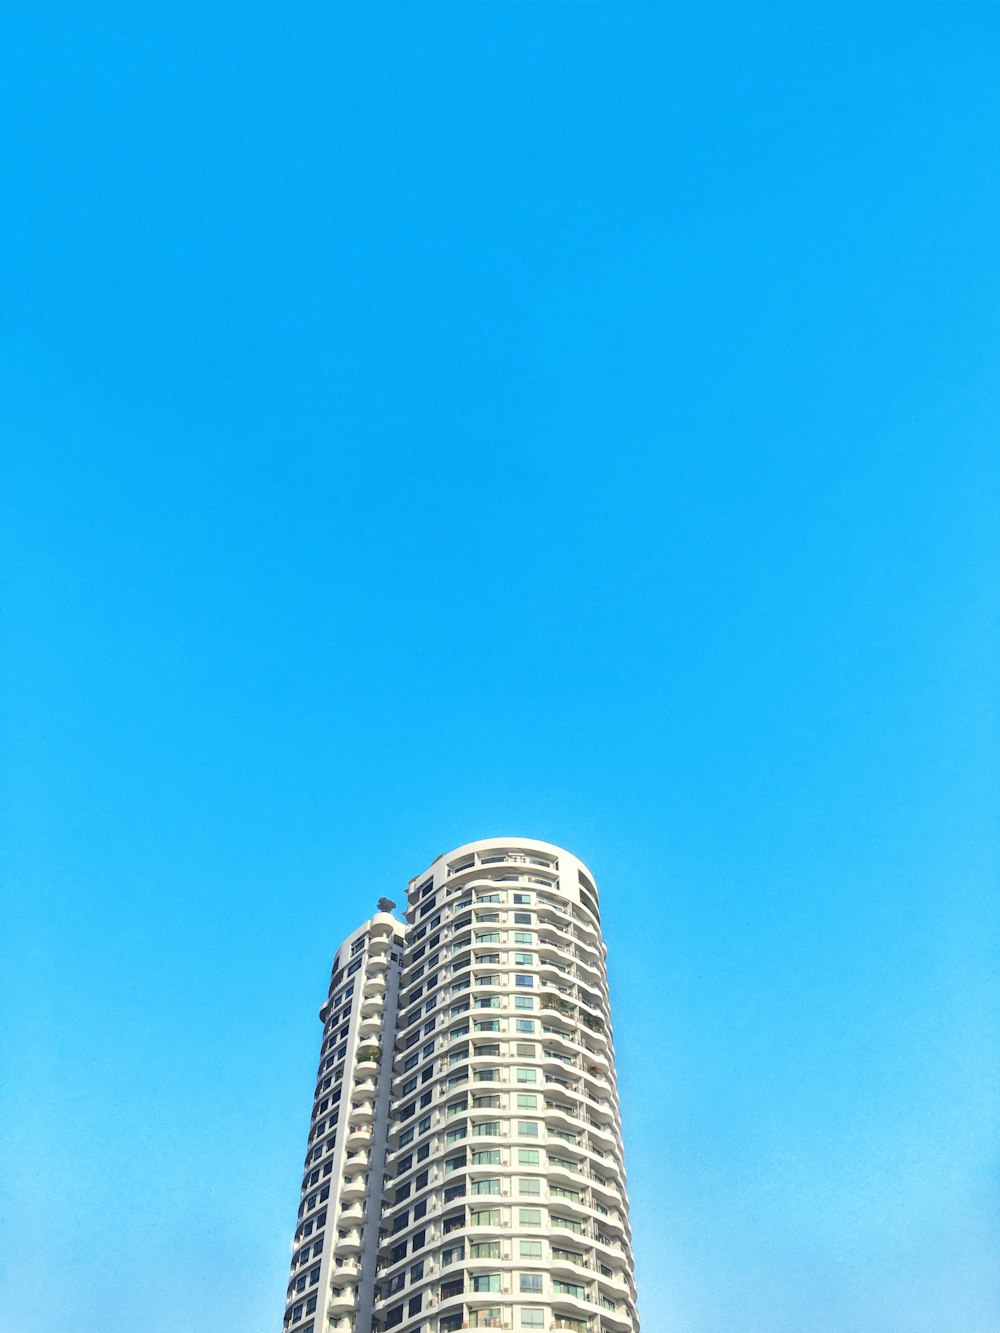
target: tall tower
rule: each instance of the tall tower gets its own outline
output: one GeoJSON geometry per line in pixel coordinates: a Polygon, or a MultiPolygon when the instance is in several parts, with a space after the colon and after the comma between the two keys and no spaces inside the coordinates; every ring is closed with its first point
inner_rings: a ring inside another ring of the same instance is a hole
{"type": "MultiPolygon", "coordinates": [[[[465,844],[410,881],[405,927],[380,914],[340,946],[324,1017],[324,1053],[332,1042],[338,1085],[354,1109],[326,1138],[311,1132],[302,1201],[327,1214],[323,1241],[303,1232],[312,1209],[301,1210],[285,1324],[285,1333],[382,1333],[447,1333],[464,1328],[557,1329],[575,1333],[638,1333],[638,1322],[607,982],[596,886],[587,868],[568,851],[531,839],[492,839],[465,844]],[[389,942],[380,1029],[367,1032],[352,1016],[363,1016],[375,924],[389,942]],[[352,948],[362,960],[354,993],[344,996],[352,948]],[[362,1042],[378,1035],[384,1056],[374,1069],[362,1042]],[[313,1164],[329,1160],[330,1197],[320,1199],[325,1177],[313,1164]],[[365,1143],[356,1110],[362,1107],[372,1131],[365,1143]]],[[[313,1121],[323,1121],[326,1069],[323,1055],[313,1121]]]]}

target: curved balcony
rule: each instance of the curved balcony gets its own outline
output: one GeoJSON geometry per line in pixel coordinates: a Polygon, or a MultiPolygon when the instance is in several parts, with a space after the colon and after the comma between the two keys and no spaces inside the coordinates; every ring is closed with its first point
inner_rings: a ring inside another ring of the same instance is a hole
{"type": "Polygon", "coordinates": [[[377,996],[381,1000],[385,993],[387,988],[387,984],[384,975],[369,973],[364,980],[363,993],[365,997],[377,996]]]}
{"type": "Polygon", "coordinates": [[[370,994],[366,992],[362,999],[361,1006],[361,1015],[369,1017],[383,1012],[383,1002],[381,994],[370,994]]]}
{"type": "Polygon", "coordinates": [[[352,1229],[342,1235],[338,1234],[334,1247],[334,1255],[338,1258],[360,1254],[363,1248],[363,1244],[360,1230],[352,1229]]]}
{"type": "Polygon", "coordinates": [[[372,1140],[372,1130],[370,1125],[356,1122],[352,1122],[349,1126],[346,1142],[347,1149],[369,1148],[372,1140]]]}
{"type": "Polygon", "coordinates": [[[352,1228],[361,1226],[365,1218],[365,1209],[361,1200],[349,1203],[341,1212],[338,1218],[338,1225],[352,1228]]]}
{"type": "Polygon", "coordinates": [[[352,1103],[350,1114],[351,1122],[361,1124],[366,1123],[370,1124],[374,1119],[374,1104],[369,1100],[363,1100],[356,1103],[352,1103]]]}
{"type": "Polygon", "coordinates": [[[361,1274],[361,1266],[350,1259],[335,1259],[331,1274],[331,1282],[333,1286],[340,1287],[356,1286],[360,1280],[361,1274]]]}
{"type": "Polygon", "coordinates": [[[383,954],[373,954],[369,957],[367,970],[369,977],[386,972],[388,968],[388,950],[383,954]]]}
{"type": "Polygon", "coordinates": [[[346,1178],[341,1187],[340,1196],[345,1204],[352,1204],[365,1199],[368,1193],[368,1184],[367,1175],[362,1173],[346,1178]]]}
{"type": "MultiPolygon", "coordinates": [[[[349,1152],[344,1162],[343,1168],[345,1176],[353,1176],[366,1171],[370,1165],[371,1153],[362,1147],[361,1151],[349,1152]]],[[[367,1141],[371,1136],[365,1136],[367,1141]]]]}
{"type": "Polygon", "coordinates": [[[623,1300],[619,1298],[615,1303],[615,1309],[611,1310],[599,1300],[602,1327],[611,1330],[620,1330],[620,1333],[631,1333],[635,1327],[623,1300]]]}
{"type": "Polygon", "coordinates": [[[357,1303],[356,1293],[353,1287],[346,1287],[331,1294],[327,1307],[328,1313],[332,1316],[339,1318],[354,1311],[357,1303]]]}

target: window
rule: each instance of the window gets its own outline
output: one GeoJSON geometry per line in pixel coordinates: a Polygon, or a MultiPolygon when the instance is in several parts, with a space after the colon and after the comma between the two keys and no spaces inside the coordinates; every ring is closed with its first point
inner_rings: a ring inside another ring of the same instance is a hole
{"type": "Polygon", "coordinates": [[[536,1045],[532,1043],[517,1042],[515,1048],[515,1054],[519,1057],[534,1057],[536,1054],[536,1045]]]}
{"type": "Polygon", "coordinates": [[[492,931],[476,934],[476,944],[500,943],[500,932],[492,931]]]}
{"type": "Polygon", "coordinates": [[[529,893],[514,893],[512,896],[512,900],[515,905],[530,905],[532,901],[532,895],[529,893]]]}
{"type": "Polygon", "coordinates": [[[464,1246],[444,1248],[441,1253],[441,1263],[442,1267],[458,1262],[464,1259],[464,1246]]]}
{"type": "Polygon", "coordinates": [[[565,1282],[558,1279],[553,1279],[553,1292],[556,1293],[571,1296],[581,1301],[586,1299],[585,1287],[579,1285],[565,1282]]]}
{"type": "Polygon", "coordinates": [[[522,1019],[517,1019],[515,1025],[517,1033],[524,1034],[534,1034],[535,1030],[535,1024],[534,1020],[522,1019]]]}
{"type": "Polygon", "coordinates": [[[439,1322],[438,1327],[441,1333],[456,1333],[456,1331],[461,1329],[464,1316],[460,1311],[459,1313],[442,1316],[439,1322]]]}
{"type": "Polygon", "coordinates": [[[534,1002],[531,997],[523,996],[515,996],[515,1008],[525,1010],[531,1010],[534,1006],[534,1002]]]}
{"type": "Polygon", "coordinates": [[[412,1284],[423,1277],[424,1269],[424,1261],[421,1260],[412,1265],[409,1271],[409,1280],[412,1284]]]}
{"type": "Polygon", "coordinates": [[[501,1255],[500,1242],[497,1240],[493,1241],[476,1242],[470,1245],[470,1257],[476,1259],[500,1259],[501,1255]]]}
{"type": "Polygon", "coordinates": [[[579,1191],[564,1188],[556,1185],[552,1185],[549,1190],[550,1196],[564,1198],[574,1202],[579,1203],[581,1197],[579,1191]]]}
{"type": "MultiPolygon", "coordinates": [[[[521,1326],[524,1328],[543,1328],[543,1310],[540,1308],[536,1309],[524,1308],[521,1312],[521,1326]]],[[[443,1331],[444,1327],[443,1322],[440,1326],[443,1331]]]]}
{"type": "Polygon", "coordinates": [[[513,939],[515,944],[533,944],[534,938],[532,932],[522,931],[514,931],[513,939]]]}
{"type": "Polygon", "coordinates": [[[517,1109],[537,1109],[538,1099],[537,1094],[527,1093],[518,1093],[516,1099],[517,1109]]]}
{"type": "Polygon", "coordinates": [[[501,1213],[499,1208],[491,1209],[474,1209],[470,1210],[469,1221],[469,1226],[491,1226],[495,1227],[500,1225],[501,1213]]]}
{"type": "Polygon", "coordinates": [[[540,1155],[538,1150],[522,1148],[518,1150],[518,1163],[521,1165],[539,1165],[540,1155]]]}
{"type": "Polygon", "coordinates": [[[463,1294],[464,1283],[462,1278],[441,1282],[440,1295],[442,1300],[463,1294]]]}
{"type": "Polygon", "coordinates": [[[407,1310],[407,1316],[411,1317],[420,1313],[422,1306],[423,1293],[418,1293],[409,1299],[407,1310]]]}
{"type": "Polygon", "coordinates": [[[526,912],[515,912],[513,917],[515,925],[523,925],[532,924],[533,920],[533,914],[526,912]]]}
{"type": "Polygon", "coordinates": [[[534,985],[534,977],[529,974],[515,974],[515,985],[518,987],[529,988],[534,985]]]}
{"type": "Polygon", "coordinates": [[[518,1121],[517,1130],[520,1136],[539,1137],[539,1127],[537,1122],[531,1121],[518,1121]]]}
{"type": "Polygon", "coordinates": [[[499,1273],[491,1274],[476,1274],[471,1277],[471,1288],[473,1292],[480,1292],[499,1293],[501,1289],[499,1273]]]}
{"type": "Polygon", "coordinates": [[[541,1226],[541,1209],[522,1208],[519,1211],[519,1224],[523,1226],[541,1226]]]}
{"type": "Polygon", "coordinates": [[[541,1192],[540,1183],[540,1178],[519,1178],[519,1193],[523,1196],[530,1195],[539,1196],[541,1192]]]}
{"type": "Polygon", "coordinates": [[[516,1070],[516,1079],[518,1083],[538,1083],[537,1072],[534,1068],[526,1068],[518,1067],[516,1070]]]}
{"type": "Polygon", "coordinates": [[[494,1329],[500,1326],[501,1320],[501,1311],[498,1306],[469,1311],[469,1328],[487,1328],[494,1329]]]}
{"type": "Polygon", "coordinates": [[[514,962],[515,966],[533,966],[535,961],[535,954],[524,952],[515,952],[514,957],[514,962]]]}
{"type": "Polygon", "coordinates": [[[445,1136],[445,1140],[446,1144],[450,1144],[465,1138],[466,1134],[466,1126],[463,1124],[448,1130],[445,1136]]]}
{"type": "Polygon", "coordinates": [[[473,1195],[499,1195],[501,1191],[499,1178],[490,1178],[486,1179],[473,1181],[471,1191],[473,1195]]]}
{"type": "MultiPolygon", "coordinates": [[[[499,1149],[478,1150],[472,1153],[471,1161],[472,1165],[499,1165],[501,1160],[499,1149]]],[[[536,1164],[539,1154],[535,1153],[536,1164]]]]}
{"type": "Polygon", "coordinates": [[[538,1241],[533,1241],[521,1240],[519,1243],[519,1253],[521,1258],[536,1259],[541,1259],[542,1255],[542,1244],[538,1241]]]}
{"type": "Polygon", "coordinates": [[[477,1124],[473,1126],[473,1136],[494,1135],[499,1135],[501,1131],[500,1123],[491,1121],[477,1124]]]}
{"type": "Polygon", "coordinates": [[[554,1246],[553,1245],[552,1250],[553,1259],[557,1259],[583,1266],[584,1262],[584,1256],[579,1252],[554,1246]]]}
{"type": "Polygon", "coordinates": [[[553,1227],[560,1228],[578,1234],[582,1234],[582,1222],[573,1219],[552,1215],[550,1221],[553,1227]]]}
{"type": "Polygon", "coordinates": [[[526,1273],[520,1275],[519,1286],[520,1293],[538,1294],[542,1294],[542,1275],[539,1273],[526,1273]]]}
{"type": "Polygon", "coordinates": [[[489,1019],[487,1020],[476,1020],[473,1026],[473,1030],[478,1033],[488,1032],[489,1033],[496,1033],[500,1031],[500,1023],[498,1019],[489,1019]]]}

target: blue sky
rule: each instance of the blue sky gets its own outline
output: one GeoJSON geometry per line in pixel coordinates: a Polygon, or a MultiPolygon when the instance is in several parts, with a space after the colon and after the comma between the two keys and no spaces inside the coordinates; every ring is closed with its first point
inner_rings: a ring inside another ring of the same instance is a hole
{"type": "Polygon", "coordinates": [[[994,5],[641,3],[113,4],[7,6],[0,209],[0,429],[3,445],[3,1045],[0,1330],[4,1333],[269,1333],[279,1325],[329,960],[340,938],[440,852],[472,838],[519,832],[570,846],[599,876],[609,945],[642,1316],[647,1333],[995,1333],[1000,1326],[998,1183],[998,384],[1000,380],[1000,13],[994,5]]]}

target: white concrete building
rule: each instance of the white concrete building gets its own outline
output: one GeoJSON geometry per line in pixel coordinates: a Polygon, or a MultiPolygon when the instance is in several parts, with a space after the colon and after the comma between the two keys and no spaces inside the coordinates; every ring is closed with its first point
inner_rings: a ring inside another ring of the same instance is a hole
{"type": "Polygon", "coordinates": [[[338,951],[329,998],[323,1008],[324,1040],[284,1326],[285,1333],[445,1333],[468,1328],[566,1330],[570,1333],[637,1333],[638,1323],[607,983],[596,886],[586,866],[564,849],[530,839],[499,838],[470,843],[441,858],[409,884],[406,927],[381,913],[353,934],[338,951]],[[372,1042],[385,1053],[373,1060],[372,1042]]]}

